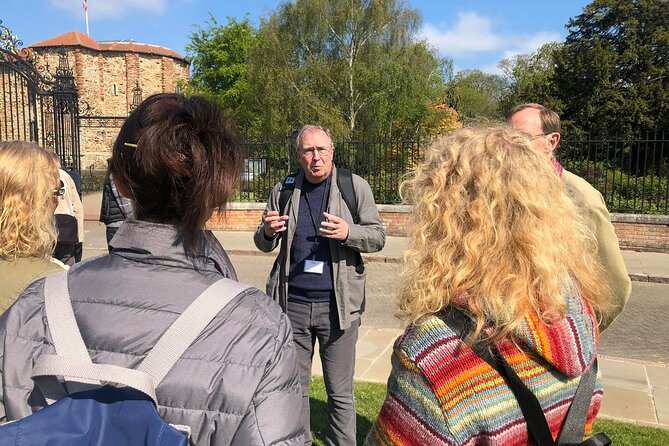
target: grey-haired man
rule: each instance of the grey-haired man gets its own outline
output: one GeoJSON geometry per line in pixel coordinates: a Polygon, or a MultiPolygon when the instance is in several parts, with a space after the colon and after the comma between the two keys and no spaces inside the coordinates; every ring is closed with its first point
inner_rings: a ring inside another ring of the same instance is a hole
{"type": "MultiPolygon", "coordinates": [[[[278,301],[291,320],[299,362],[303,399],[302,415],[306,432],[310,432],[309,387],[314,346],[317,338],[328,396],[328,418],[327,445],[356,445],[356,417],[353,390],[353,377],[355,365],[355,350],[360,322],[365,303],[365,270],[360,253],[381,251],[385,242],[385,232],[368,182],[356,175],[352,175],[353,190],[355,195],[357,223],[344,199],[337,180],[337,170],[332,161],[334,149],[329,132],[320,126],[306,125],[298,134],[295,154],[301,166],[301,172],[278,183],[272,190],[261,223],[255,233],[254,242],[259,249],[268,253],[280,245],[279,255],[268,280],[267,293],[278,301]],[[290,198],[281,204],[281,193],[287,186],[293,189],[290,198]]],[[[307,444],[312,444],[309,434],[307,444]]]]}

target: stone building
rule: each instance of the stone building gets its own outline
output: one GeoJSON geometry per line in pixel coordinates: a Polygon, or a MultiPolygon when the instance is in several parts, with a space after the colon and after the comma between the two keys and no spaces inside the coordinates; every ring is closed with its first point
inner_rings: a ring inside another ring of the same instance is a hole
{"type": "Polygon", "coordinates": [[[66,54],[77,86],[80,100],[80,144],[82,169],[104,169],[110,153],[111,145],[124,119],[141,100],[152,94],[164,92],[179,92],[189,78],[190,63],[185,57],[168,48],[131,41],[96,41],[81,32],[70,32],[30,45],[30,50],[35,53],[36,65],[51,68],[58,67],[60,54],[66,54]]]}

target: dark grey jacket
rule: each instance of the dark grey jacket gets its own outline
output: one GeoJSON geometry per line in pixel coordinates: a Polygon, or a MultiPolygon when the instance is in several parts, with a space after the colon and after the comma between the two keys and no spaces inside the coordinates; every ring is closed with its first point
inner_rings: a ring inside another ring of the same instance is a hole
{"type": "MultiPolygon", "coordinates": [[[[380,251],[385,243],[385,231],[369,184],[363,178],[353,174],[354,191],[356,195],[360,220],[358,224],[354,224],[351,213],[342,196],[335,180],[331,182],[327,212],[345,220],[349,226],[349,236],[344,243],[329,238],[330,253],[332,258],[334,286],[340,329],[346,329],[363,314],[365,303],[365,288],[366,272],[360,264],[360,253],[368,253],[380,251]]],[[[301,172],[295,177],[295,187],[290,200],[286,205],[286,209],[280,210],[280,215],[289,215],[286,230],[272,240],[267,240],[264,235],[264,226],[262,221],[254,235],[254,241],[257,248],[267,253],[281,245],[279,254],[268,279],[266,292],[285,309],[287,296],[290,251],[296,227],[302,184],[305,174],[301,172]]],[[[263,222],[267,211],[279,209],[279,199],[282,183],[278,182],[272,190],[263,216],[263,222]]],[[[333,166],[332,176],[336,179],[336,167],[333,166]]]]}
{"type": "MultiPolygon", "coordinates": [[[[200,445],[290,445],[303,443],[303,429],[299,418],[301,399],[295,351],[289,322],[279,307],[260,291],[253,288],[231,302],[208,326],[184,354],[157,389],[160,414],[167,422],[191,426],[193,444],[200,445]]],[[[91,259],[70,269],[69,286],[78,325],[93,362],[136,367],[168,327],[204,289],[222,276],[235,278],[234,270],[220,244],[211,235],[207,255],[196,259],[197,269],[176,241],[177,231],[171,226],[132,220],[123,223],[113,241],[112,253],[91,259]]],[[[33,363],[39,355],[55,353],[44,313],[43,279],[30,285],[12,308],[0,318],[0,421],[13,420],[24,417],[42,407],[40,391],[34,389],[30,376],[33,363]]]]}
{"type": "Polygon", "coordinates": [[[131,200],[122,196],[115,186],[113,181],[111,172],[108,171],[103,186],[101,208],[99,221],[107,225],[120,226],[120,222],[125,220],[134,218],[134,212],[131,200]]]}

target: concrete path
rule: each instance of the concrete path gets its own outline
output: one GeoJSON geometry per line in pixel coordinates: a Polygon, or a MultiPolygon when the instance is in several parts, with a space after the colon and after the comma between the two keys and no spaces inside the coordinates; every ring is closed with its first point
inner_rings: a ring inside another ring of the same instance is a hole
{"type": "MultiPolygon", "coordinates": [[[[633,280],[633,292],[625,312],[602,336],[600,351],[600,363],[605,385],[605,395],[600,416],[638,424],[669,429],[669,339],[666,328],[669,318],[669,254],[622,251],[628,270],[633,280]]],[[[402,333],[401,323],[393,317],[393,298],[399,278],[400,258],[407,239],[400,237],[388,237],[385,248],[378,254],[365,255],[369,267],[367,291],[368,304],[357,347],[355,376],[357,380],[385,383],[390,373],[393,341],[402,333]]],[[[251,232],[216,232],[237,270],[240,280],[262,289],[275,255],[258,252],[253,245],[251,232]]],[[[100,193],[84,197],[85,214],[88,220],[85,225],[86,239],[84,245],[84,258],[106,253],[105,227],[97,222],[100,203],[100,193]]],[[[313,368],[315,374],[322,374],[319,358],[315,356],[313,368]]]]}

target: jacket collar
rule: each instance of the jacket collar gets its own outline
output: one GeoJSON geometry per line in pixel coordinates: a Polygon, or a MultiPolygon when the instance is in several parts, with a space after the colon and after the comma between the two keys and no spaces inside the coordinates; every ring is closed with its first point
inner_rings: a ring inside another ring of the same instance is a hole
{"type": "Polygon", "coordinates": [[[202,230],[203,240],[202,253],[193,257],[187,257],[184,246],[184,235],[178,228],[172,225],[130,219],[123,222],[110,243],[111,253],[138,262],[193,269],[209,271],[218,271],[226,277],[236,279],[236,275],[227,254],[211,231],[202,230]]]}

